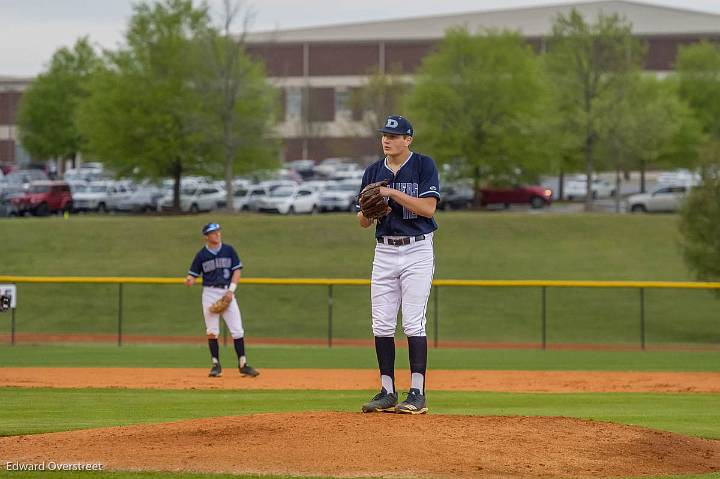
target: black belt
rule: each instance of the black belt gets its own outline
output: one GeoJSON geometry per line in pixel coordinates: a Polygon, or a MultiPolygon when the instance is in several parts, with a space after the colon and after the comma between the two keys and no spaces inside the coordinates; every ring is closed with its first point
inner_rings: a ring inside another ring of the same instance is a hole
{"type": "Polygon", "coordinates": [[[206,287],[213,288],[224,289],[228,289],[228,285],[211,285],[207,284],[209,285],[203,285],[206,287]]]}
{"type": "Polygon", "coordinates": [[[423,240],[427,237],[423,234],[412,237],[405,237],[397,239],[378,237],[377,242],[381,244],[385,244],[393,246],[399,246],[406,245],[410,244],[413,238],[415,242],[423,240]]]}

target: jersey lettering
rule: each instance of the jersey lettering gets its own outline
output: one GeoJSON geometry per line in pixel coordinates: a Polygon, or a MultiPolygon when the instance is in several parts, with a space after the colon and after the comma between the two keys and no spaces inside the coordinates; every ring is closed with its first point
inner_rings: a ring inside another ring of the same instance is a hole
{"type": "Polygon", "coordinates": [[[216,267],[219,268],[230,268],[231,266],[231,258],[227,257],[219,257],[221,258],[216,258],[216,267]]]}
{"type": "Polygon", "coordinates": [[[211,259],[213,260],[206,261],[202,263],[203,272],[208,273],[213,271],[216,269],[215,260],[216,259],[211,259]]]}
{"type": "MultiPolygon", "coordinates": [[[[419,188],[417,183],[403,183],[395,183],[394,188],[410,196],[414,197],[418,197],[419,188]]],[[[403,206],[403,219],[416,219],[417,215],[413,212],[407,208],[403,206]]]]}

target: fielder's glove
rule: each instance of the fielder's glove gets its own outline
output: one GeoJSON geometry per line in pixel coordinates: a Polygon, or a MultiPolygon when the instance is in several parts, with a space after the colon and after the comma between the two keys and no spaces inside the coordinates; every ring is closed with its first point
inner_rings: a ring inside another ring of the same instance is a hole
{"type": "Polygon", "coordinates": [[[215,302],[209,307],[209,311],[212,313],[218,314],[223,312],[228,308],[232,301],[233,300],[224,295],[220,299],[215,302]]]}
{"type": "Polygon", "coordinates": [[[387,215],[392,210],[388,205],[388,199],[379,194],[380,187],[385,187],[388,185],[387,181],[378,182],[369,184],[360,192],[358,199],[360,208],[365,218],[372,220],[381,218],[387,215]]]}

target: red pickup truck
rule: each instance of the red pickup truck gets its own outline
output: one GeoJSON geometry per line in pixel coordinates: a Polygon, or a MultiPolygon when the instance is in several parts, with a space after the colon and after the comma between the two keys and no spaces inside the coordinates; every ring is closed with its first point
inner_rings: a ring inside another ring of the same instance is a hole
{"type": "Polygon", "coordinates": [[[533,208],[541,208],[550,205],[552,200],[552,190],[541,186],[517,186],[513,187],[491,187],[481,188],[480,193],[480,201],[482,206],[487,206],[493,204],[501,204],[508,208],[512,204],[529,204],[533,208]]]}
{"type": "Polygon", "coordinates": [[[27,213],[33,214],[39,216],[44,216],[54,212],[63,211],[70,211],[72,208],[72,195],[68,183],[61,181],[37,181],[31,183],[27,191],[22,194],[14,196],[10,200],[18,214],[23,215],[27,213]]]}

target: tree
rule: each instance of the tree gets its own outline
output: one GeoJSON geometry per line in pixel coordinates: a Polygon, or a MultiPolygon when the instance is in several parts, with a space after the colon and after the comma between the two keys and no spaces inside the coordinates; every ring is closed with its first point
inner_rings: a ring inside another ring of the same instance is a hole
{"type": "MultiPolygon", "coordinates": [[[[598,104],[598,151],[608,159],[608,164],[612,166],[616,172],[616,192],[620,192],[620,172],[638,168],[641,173],[641,191],[645,192],[645,172],[648,165],[657,167],[662,165],[689,166],[695,162],[697,146],[701,140],[701,130],[687,104],[679,98],[674,84],[667,80],[659,80],[654,76],[637,73],[628,78],[628,81],[617,84],[598,104]]],[[[619,211],[620,196],[616,194],[616,210],[619,211]]]]}
{"type": "Polygon", "coordinates": [[[191,0],[164,0],[152,5],[145,3],[136,4],[126,36],[127,45],[116,52],[106,52],[103,65],[93,76],[90,85],[90,96],[81,104],[78,125],[88,140],[88,148],[90,152],[127,174],[137,167],[143,175],[154,177],[171,176],[174,180],[174,207],[179,209],[179,196],[181,177],[185,172],[201,172],[207,167],[200,126],[197,125],[197,113],[201,108],[201,101],[194,84],[197,62],[194,57],[196,39],[207,33],[209,18],[205,7],[195,8],[191,0]]]}
{"type": "Polygon", "coordinates": [[[19,138],[25,149],[35,158],[44,160],[57,159],[59,164],[59,173],[62,173],[65,160],[74,160],[83,147],[83,138],[75,124],[77,106],[88,94],[88,80],[92,72],[99,65],[99,60],[87,37],[78,39],[72,49],[61,48],[54,53],[47,71],[40,74],[23,94],[18,114],[19,138]]]}
{"type": "Polygon", "coordinates": [[[116,52],[107,52],[104,65],[94,76],[90,97],[82,106],[79,125],[87,133],[89,150],[125,172],[139,167],[144,175],[155,177],[170,175],[174,178],[174,207],[178,208],[181,177],[186,173],[202,173],[225,177],[228,189],[228,205],[232,205],[232,179],[235,171],[247,171],[274,160],[275,141],[267,136],[276,107],[275,94],[266,82],[262,65],[251,60],[244,51],[244,35],[235,36],[231,30],[239,8],[226,0],[223,24],[220,28],[212,28],[206,5],[195,7],[192,0],[166,0],[152,5],[143,3],[136,5],[127,36],[127,46],[116,52]]]}
{"type": "Polygon", "coordinates": [[[676,66],[679,95],[687,101],[698,119],[706,136],[706,140],[700,150],[700,160],[704,171],[717,164],[720,160],[720,48],[717,44],[708,42],[701,43],[681,47],[679,51],[676,66]]]}
{"type": "Polygon", "coordinates": [[[717,169],[712,169],[705,177],[701,185],[692,189],[681,210],[679,228],[681,235],[680,246],[686,264],[700,281],[720,281],[720,224],[717,220],[720,216],[720,179],[717,169]]]}
{"type": "Polygon", "coordinates": [[[431,153],[439,163],[451,163],[459,166],[474,176],[476,193],[479,189],[480,176],[496,181],[510,181],[533,177],[544,168],[544,146],[550,145],[540,139],[541,114],[546,93],[544,78],[537,57],[519,34],[506,32],[489,32],[472,36],[466,29],[456,29],[448,31],[436,52],[427,56],[420,67],[416,85],[406,98],[408,113],[416,127],[418,144],[431,153]]]}
{"type": "Polygon", "coordinates": [[[376,134],[379,127],[389,115],[398,114],[401,110],[401,102],[403,95],[408,89],[408,84],[397,69],[388,73],[373,71],[368,75],[361,86],[353,90],[350,99],[350,105],[354,113],[360,116],[364,133],[376,134]]]}
{"type": "Polygon", "coordinates": [[[568,16],[559,15],[554,22],[552,35],[548,41],[548,51],[545,63],[561,104],[557,108],[564,115],[563,130],[573,135],[574,139],[570,144],[572,149],[580,152],[585,165],[587,180],[586,210],[592,210],[592,192],[591,183],[596,161],[596,149],[599,138],[600,116],[599,103],[610,101],[623,83],[629,81],[631,74],[640,68],[644,52],[643,45],[632,36],[632,26],[624,19],[616,15],[599,15],[595,24],[588,24],[577,10],[573,9],[568,16]]]}
{"type": "Polygon", "coordinates": [[[679,93],[682,98],[686,99],[696,113],[706,132],[716,138],[720,138],[720,46],[714,43],[706,42],[701,42],[696,44],[680,47],[678,54],[676,66],[679,93]]]}
{"type": "Polygon", "coordinates": [[[278,109],[275,91],[267,82],[262,64],[249,58],[245,51],[245,34],[252,15],[246,11],[240,32],[234,34],[232,30],[241,11],[240,4],[224,0],[222,23],[219,28],[209,29],[199,43],[199,57],[201,64],[197,71],[196,85],[198,93],[203,99],[198,117],[198,126],[203,132],[206,151],[221,158],[221,162],[212,164],[222,165],[227,194],[227,207],[231,210],[233,201],[233,178],[235,173],[250,171],[259,167],[267,168],[277,157],[277,141],[266,134],[271,130],[271,121],[278,109]]]}

